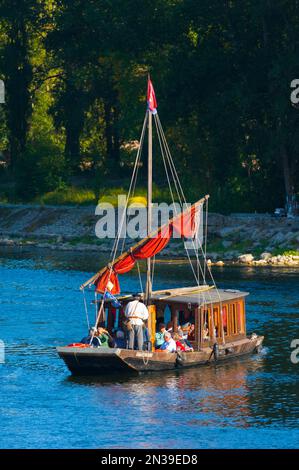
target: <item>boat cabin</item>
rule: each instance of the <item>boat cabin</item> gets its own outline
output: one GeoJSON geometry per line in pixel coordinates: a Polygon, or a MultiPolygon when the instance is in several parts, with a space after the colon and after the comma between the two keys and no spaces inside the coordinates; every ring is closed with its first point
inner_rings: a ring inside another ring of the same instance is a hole
{"type": "MultiPolygon", "coordinates": [[[[148,329],[153,347],[155,342],[155,335],[160,323],[164,323],[173,333],[177,332],[179,327],[183,329],[189,329],[189,339],[195,351],[211,346],[216,342],[220,344],[229,343],[246,337],[245,298],[249,293],[236,290],[227,290],[211,288],[206,285],[201,288],[195,287],[152,292],[151,303],[148,307],[149,311],[148,329]]],[[[124,310],[127,303],[132,299],[131,295],[121,299],[122,307],[118,308],[113,307],[110,301],[105,302],[104,315],[102,320],[111,334],[116,328],[122,328],[124,317],[124,310]]]]}

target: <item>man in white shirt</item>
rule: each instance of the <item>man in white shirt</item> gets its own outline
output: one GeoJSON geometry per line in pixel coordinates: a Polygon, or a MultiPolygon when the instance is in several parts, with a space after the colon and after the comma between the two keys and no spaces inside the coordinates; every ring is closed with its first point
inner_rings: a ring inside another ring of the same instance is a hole
{"type": "Polygon", "coordinates": [[[149,315],[148,310],[144,303],[141,300],[141,296],[134,296],[135,299],[129,302],[125,309],[125,316],[130,322],[132,328],[128,330],[128,349],[134,349],[135,343],[135,338],[137,341],[137,349],[142,351],[144,340],[143,327],[144,321],[147,320],[149,315]]]}
{"type": "Polygon", "coordinates": [[[177,350],[176,343],[169,332],[167,330],[164,335],[164,342],[160,348],[160,350],[164,350],[168,352],[174,352],[177,350]]]}

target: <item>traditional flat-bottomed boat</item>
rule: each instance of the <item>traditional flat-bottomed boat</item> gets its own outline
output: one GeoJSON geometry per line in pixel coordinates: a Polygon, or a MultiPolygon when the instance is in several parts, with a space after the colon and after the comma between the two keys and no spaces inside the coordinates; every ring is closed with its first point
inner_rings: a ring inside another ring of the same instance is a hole
{"type": "Polygon", "coordinates": [[[102,323],[111,336],[124,326],[124,313],[127,303],[134,299],[131,295],[120,295],[120,286],[118,276],[129,271],[142,260],[146,260],[146,287],[139,293],[148,308],[149,317],[146,325],[149,337],[145,350],[133,350],[117,347],[92,347],[92,342],[88,344],[73,344],[57,348],[58,353],[73,374],[133,373],[168,370],[206,365],[228,360],[260,351],[264,337],[254,334],[248,335],[246,329],[245,299],[249,293],[231,289],[218,289],[206,258],[207,231],[208,195],[188,207],[157,112],[157,105],[151,81],[148,79],[148,104],[126,204],[132,195],[131,190],[136,181],[145,131],[148,130],[148,174],[147,209],[147,236],[126,250],[122,247],[118,256],[119,242],[124,220],[121,221],[115,243],[111,262],[81,286],[83,292],[88,287],[95,287],[96,297],[94,304],[96,306],[95,327],[102,323]],[[162,251],[174,235],[190,242],[185,248],[196,283],[194,286],[160,290],[153,290],[153,266],[156,255],[162,251]],[[154,230],[152,222],[152,126],[154,120],[171,195],[174,191],[171,185],[171,179],[181,206],[184,206],[181,212],[174,211],[174,216],[154,230]],[[167,323],[170,330],[175,333],[185,325],[192,325],[192,332],[188,338],[191,349],[187,351],[168,352],[155,349],[155,339],[158,326],[161,322],[167,323]],[[205,226],[205,235],[199,228],[205,226]]]}

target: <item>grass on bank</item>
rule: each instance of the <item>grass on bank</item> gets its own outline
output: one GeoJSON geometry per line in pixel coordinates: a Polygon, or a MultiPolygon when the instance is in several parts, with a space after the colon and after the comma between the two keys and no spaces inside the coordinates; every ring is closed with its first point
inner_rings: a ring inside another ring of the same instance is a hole
{"type": "MultiPolygon", "coordinates": [[[[118,196],[121,195],[127,196],[127,189],[123,187],[112,187],[102,188],[99,192],[99,197],[97,202],[95,191],[89,188],[83,188],[72,186],[68,186],[44,194],[36,198],[34,202],[45,205],[94,205],[98,202],[112,204],[115,208],[118,204],[118,196]]],[[[155,185],[153,185],[153,200],[159,202],[171,202],[168,190],[159,188],[155,185]]],[[[146,205],[146,188],[136,188],[134,196],[129,199],[129,204],[141,204],[146,205]]]]}
{"type": "Polygon", "coordinates": [[[96,200],[94,191],[88,189],[73,187],[66,187],[66,188],[54,190],[55,191],[48,192],[36,198],[35,202],[46,205],[90,205],[95,204],[96,200]]]}

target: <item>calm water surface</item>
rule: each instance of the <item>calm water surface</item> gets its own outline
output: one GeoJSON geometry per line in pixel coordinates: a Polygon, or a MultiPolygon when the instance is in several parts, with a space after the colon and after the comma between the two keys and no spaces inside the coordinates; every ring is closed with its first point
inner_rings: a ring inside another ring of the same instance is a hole
{"type": "MultiPolygon", "coordinates": [[[[227,364],[162,374],[153,374],[136,377],[72,378],[63,363],[56,355],[55,346],[79,340],[85,332],[86,324],[81,292],[77,288],[92,272],[100,267],[103,260],[92,255],[67,254],[37,251],[28,252],[2,248],[0,252],[0,337],[6,344],[6,363],[0,366],[0,384],[1,448],[128,448],[132,447],[153,448],[293,448],[299,445],[298,365],[293,365],[290,360],[290,344],[292,339],[299,338],[298,324],[299,304],[299,270],[289,269],[219,268],[214,273],[220,287],[248,290],[251,294],[247,303],[248,331],[265,335],[265,347],[261,354],[227,364]]],[[[156,266],[155,289],[192,284],[191,272],[186,265],[174,266],[162,264],[156,266]]],[[[120,279],[123,290],[139,290],[138,275],[134,272],[120,279]]]]}

